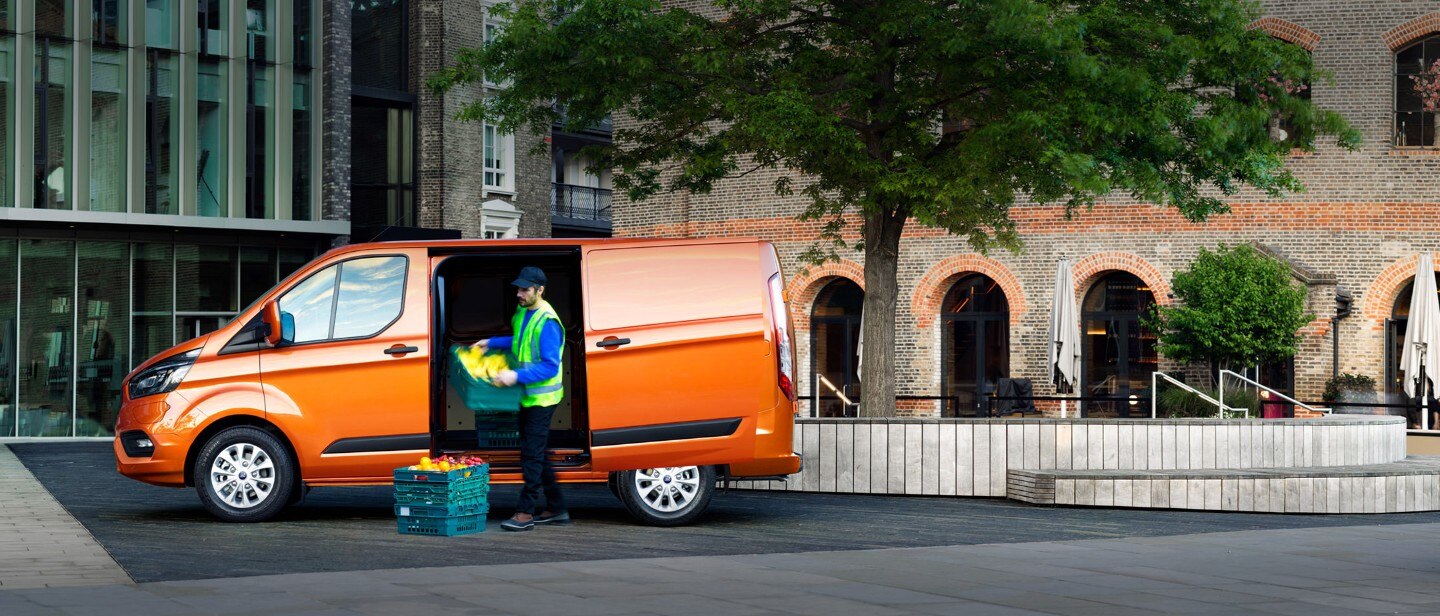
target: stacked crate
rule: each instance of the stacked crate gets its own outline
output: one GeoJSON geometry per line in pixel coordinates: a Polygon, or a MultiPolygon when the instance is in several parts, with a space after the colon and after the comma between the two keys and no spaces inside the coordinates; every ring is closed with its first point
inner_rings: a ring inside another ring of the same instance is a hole
{"type": "Polygon", "coordinates": [[[443,471],[426,471],[403,468],[394,470],[395,506],[398,532],[402,534],[452,536],[484,531],[488,512],[489,464],[482,464],[443,471]]]}

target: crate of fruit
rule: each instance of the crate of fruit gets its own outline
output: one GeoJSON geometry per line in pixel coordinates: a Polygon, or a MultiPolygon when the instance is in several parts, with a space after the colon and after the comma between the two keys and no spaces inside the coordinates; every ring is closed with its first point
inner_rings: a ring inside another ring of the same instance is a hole
{"type": "Polygon", "coordinates": [[[398,531],[403,534],[415,534],[449,536],[483,531],[485,517],[488,512],[489,466],[483,459],[471,456],[457,458],[445,456],[433,460],[427,457],[421,459],[419,464],[394,470],[395,509],[398,531]]]}

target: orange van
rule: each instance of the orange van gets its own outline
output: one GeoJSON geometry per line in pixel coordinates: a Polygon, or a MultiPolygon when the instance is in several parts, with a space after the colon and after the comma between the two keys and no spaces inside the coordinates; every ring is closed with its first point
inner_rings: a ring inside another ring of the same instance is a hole
{"type": "Polygon", "coordinates": [[[520,483],[518,442],[477,429],[475,416],[446,380],[448,349],[480,338],[508,334],[517,299],[510,282],[524,265],[538,265],[550,278],[545,295],[565,324],[565,398],[554,414],[548,452],[561,482],[606,482],[637,519],[660,526],[691,522],[705,509],[719,479],[784,476],[799,471],[800,459],[792,450],[795,397],[793,344],[778,257],[772,244],[756,240],[542,240],[388,242],[350,245],[330,251],[288,277],[221,329],[176,346],[143,363],[125,379],[114,447],[119,473],[150,484],[195,488],[207,509],[226,522],[267,520],[314,486],[390,484],[393,468],[414,464],[423,455],[476,453],[491,461],[493,482],[520,483]]]}

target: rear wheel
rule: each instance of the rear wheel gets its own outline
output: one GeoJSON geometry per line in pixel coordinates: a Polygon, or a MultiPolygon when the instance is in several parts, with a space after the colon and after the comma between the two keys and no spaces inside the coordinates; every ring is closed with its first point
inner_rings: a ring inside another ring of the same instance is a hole
{"type": "Polygon", "coordinates": [[[249,426],[237,426],[219,432],[206,443],[197,457],[194,474],[197,492],[206,509],[223,522],[257,522],[271,518],[290,503],[296,476],[295,464],[284,445],[269,432],[249,426]]]}
{"type": "Polygon", "coordinates": [[[660,526],[679,526],[692,522],[706,509],[715,489],[715,470],[708,466],[688,466],[644,469],[612,473],[612,481],[618,496],[632,515],[645,524],[660,526]]]}

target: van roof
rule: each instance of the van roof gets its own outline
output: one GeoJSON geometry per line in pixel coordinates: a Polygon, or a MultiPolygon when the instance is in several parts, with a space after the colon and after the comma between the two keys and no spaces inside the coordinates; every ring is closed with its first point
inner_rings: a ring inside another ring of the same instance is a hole
{"type": "Polygon", "coordinates": [[[343,246],[327,251],[327,255],[370,249],[375,247],[432,248],[496,247],[511,246],[519,247],[532,246],[595,246],[602,245],[625,246],[664,245],[692,245],[750,243],[758,243],[764,241],[755,237],[712,237],[710,238],[549,238],[406,240],[358,243],[343,246]]]}

